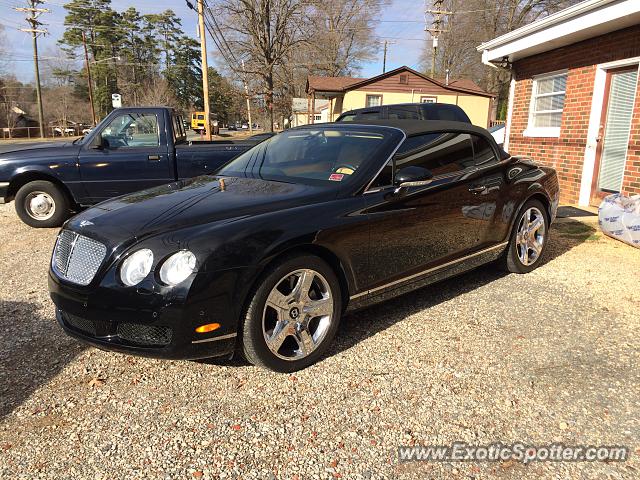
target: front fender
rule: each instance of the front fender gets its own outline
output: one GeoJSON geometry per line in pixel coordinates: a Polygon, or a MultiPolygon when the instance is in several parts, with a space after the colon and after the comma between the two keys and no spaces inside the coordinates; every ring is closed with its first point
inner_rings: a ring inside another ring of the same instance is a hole
{"type": "Polygon", "coordinates": [[[76,157],[63,157],[56,160],[41,160],[35,159],[27,163],[23,161],[13,160],[6,161],[1,176],[7,179],[7,201],[13,198],[21,186],[30,181],[37,180],[46,180],[63,185],[74,202],[79,203],[84,194],[84,188],[81,180],[77,163],[76,157]]]}

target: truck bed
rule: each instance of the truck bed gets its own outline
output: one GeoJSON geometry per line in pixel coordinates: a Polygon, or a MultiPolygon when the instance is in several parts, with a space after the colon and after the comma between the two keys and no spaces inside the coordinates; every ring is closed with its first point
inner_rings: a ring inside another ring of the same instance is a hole
{"type": "Polygon", "coordinates": [[[175,146],[177,159],[176,164],[177,168],[176,177],[179,179],[185,179],[204,174],[213,173],[223,165],[233,158],[248,150],[259,143],[262,139],[253,140],[248,139],[244,140],[221,140],[183,143],[175,146]]]}

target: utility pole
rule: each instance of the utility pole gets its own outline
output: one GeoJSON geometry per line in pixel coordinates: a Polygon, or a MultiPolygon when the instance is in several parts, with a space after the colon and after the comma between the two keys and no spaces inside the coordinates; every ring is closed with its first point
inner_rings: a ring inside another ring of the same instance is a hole
{"type": "Polygon", "coordinates": [[[211,140],[211,133],[210,112],[209,97],[208,74],[207,50],[206,41],[206,34],[204,18],[204,9],[203,0],[198,0],[198,12],[199,28],[201,48],[201,63],[203,87],[203,96],[205,116],[205,126],[206,130],[205,135],[205,139],[209,141],[211,140]]]}
{"type": "Polygon", "coordinates": [[[43,24],[36,19],[43,13],[49,13],[50,9],[39,8],[40,4],[44,3],[43,0],[28,0],[28,7],[14,7],[17,12],[25,12],[30,15],[25,19],[31,28],[22,28],[21,31],[31,33],[33,45],[33,53],[35,73],[36,92],[38,109],[38,115],[40,135],[41,139],[45,137],[44,130],[44,120],[40,80],[37,39],[38,35],[45,35],[49,32],[46,29],[40,28],[43,24]]]}
{"type": "Polygon", "coordinates": [[[383,72],[381,73],[385,73],[386,72],[386,68],[387,50],[388,42],[389,41],[385,40],[384,45],[383,64],[383,72]]]}
{"type": "Polygon", "coordinates": [[[393,41],[386,40],[384,41],[383,68],[383,72],[381,73],[385,73],[386,71],[387,56],[388,48],[389,45],[393,45],[397,42],[393,41]]]}
{"type": "Polygon", "coordinates": [[[95,107],[93,97],[93,87],[89,60],[86,41],[86,36],[84,30],[82,33],[82,39],[83,43],[86,66],[87,75],[88,81],[88,91],[91,108],[92,116],[93,126],[97,125],[97,120],[95,111],[95,107]]]}
{"type": "Polygon", "coordinates": [[[248,85],[246,77],[245,64],[244,60],[242,60],[243,78],[244,87],[245,91],[247,107],[248,120],[249,124],[249,131],[251,135],[253,132],[251,112],[251,105],[249,93],[248,85]]]}
{"type": "Polygon", "coordinates": [[[438,39],[440,34],[450,31],[443,29],[444,19],[443,17],[453,15],[453,12],[443,10],[444,4],[443,6],[444,0],[433,0],[433,8],[425,10],[425,22],[427,19],[427,15],[431,15],[433,19],[431,29],[425,26],[425,30],[431,34],[433,43],[433,48],[431,70],[431,77],[434,78],[436,71],[436,60],[438,44],[438,39]]]}

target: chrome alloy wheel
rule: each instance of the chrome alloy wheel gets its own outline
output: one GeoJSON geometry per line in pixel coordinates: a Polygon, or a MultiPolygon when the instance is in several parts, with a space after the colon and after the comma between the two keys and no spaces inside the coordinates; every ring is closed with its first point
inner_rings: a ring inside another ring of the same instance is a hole
{"type": "Polygon", "coordinates": [[[34,219],[40,221],[47,220],[54,215],[56,208],[55,202],[52,197],[52,196],[45,192],[39,191],[35,191],[30,193],[29,193],[25,199],[25,209],[28,215],[34,219]]]}
{"type": "Polygon", "coordinates": [[[546,228],[545,223],[545,218],[542,212],[536,207],[531,207],[524,212],[519,223],[516,235],[516,253],[521,263],[526,266],[534,264],[539,258],[542,251],[545,239],[546,228]]]}
{"type": "Polygon", "coordinates": [[[273,288],[266,299],[262,322],[264,339],[270,351],[278,357],[285,360],[298,360],[307,356],[321,344],[329,330],[333,318],[334,302],[328,282],[319,272],[309,269],[302,269],[291,272],[281,279],[273,288]]]}

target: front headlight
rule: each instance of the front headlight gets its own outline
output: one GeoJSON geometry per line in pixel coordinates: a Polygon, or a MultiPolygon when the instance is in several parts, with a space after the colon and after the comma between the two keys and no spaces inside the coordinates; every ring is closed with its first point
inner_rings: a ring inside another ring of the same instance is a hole
{"type": "Polygon", "coordinates": [[[138,284],[150,273],[152,266],[154,257],[152,251],[148,249],[141,249],[132,254],[125,259],[120,268],[120,277],[123,283],[128,286],[133,286],[138,284]]]}
{"type": "Polygon", "coordinates": [[[159,276],[161,281],[165,284],[171,286],[177,285],[183,281],[195,270],[196,264],[196,258],[194,254],[187,250],[183,250],[172,255],[164,261],[160,269],[159,276]]]}

